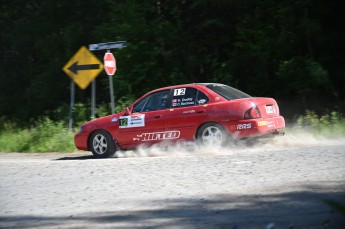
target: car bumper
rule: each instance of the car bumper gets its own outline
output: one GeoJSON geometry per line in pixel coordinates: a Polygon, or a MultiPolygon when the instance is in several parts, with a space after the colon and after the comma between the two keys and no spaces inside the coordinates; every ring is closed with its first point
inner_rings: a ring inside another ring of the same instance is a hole
{"type": "Polygon", "coordinates": [[[74,136],[74,142],[77,149],[82,150],[88,150],[88,134],[84,133],[79,133],[74,136]]]}
{"type": "Polygon", "coordinates": [[[267,118],[253,119],[243,120],[231,121],[229,125],[225,125],[230,133],[234,139],[238,139],[252,137],[275,135],[284,135],[285,131],[285,121],[283,117],[282,116],[278,116],[278,117],[271,118],[267,118]]]}

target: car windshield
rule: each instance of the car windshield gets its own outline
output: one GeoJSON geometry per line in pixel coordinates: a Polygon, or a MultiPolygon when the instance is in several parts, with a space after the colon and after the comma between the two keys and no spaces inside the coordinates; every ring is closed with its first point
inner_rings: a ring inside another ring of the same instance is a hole
{"type": "Polygon", "coordinates": [[[241,91],[226,85],[216,84],[208,84],[210,85],[206,85],[206,87],[213,91],[224,98],[228,100],[240,99],[245,98],[251,98],[251,96],[241,91]]]}

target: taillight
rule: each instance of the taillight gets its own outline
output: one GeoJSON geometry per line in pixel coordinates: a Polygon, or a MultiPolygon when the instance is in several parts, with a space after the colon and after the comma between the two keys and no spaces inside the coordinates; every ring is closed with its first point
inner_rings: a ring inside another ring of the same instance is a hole
{"type": "Polygon", "coordinates": [[[255,106],[251,108],[246,111],[244,115],[244,119],[251,119],[260,118],[261,116],[260,112],[257,106],[255,106]]]}

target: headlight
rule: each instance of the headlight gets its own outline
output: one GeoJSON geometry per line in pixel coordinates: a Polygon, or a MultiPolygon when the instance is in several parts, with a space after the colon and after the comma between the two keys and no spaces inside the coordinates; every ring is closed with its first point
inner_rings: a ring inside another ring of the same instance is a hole
{"type": "Polygon", "coordinates": [[[81,134],[83,131],[83,127],[81,126],[78,131],[77,134],[81,134]]]}

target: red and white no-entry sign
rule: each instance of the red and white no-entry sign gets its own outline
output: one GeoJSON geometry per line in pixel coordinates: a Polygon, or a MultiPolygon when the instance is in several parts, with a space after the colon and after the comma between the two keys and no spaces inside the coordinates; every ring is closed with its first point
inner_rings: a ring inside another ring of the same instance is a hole
{"type": "Polygon", "coordinates": [[[106,73],[110,76],[114,75],[116,70],[116,62],[115,58],[112,53],[108,52],[106,54],[105,52],[104,61],[104,66],[106,73]]]}

